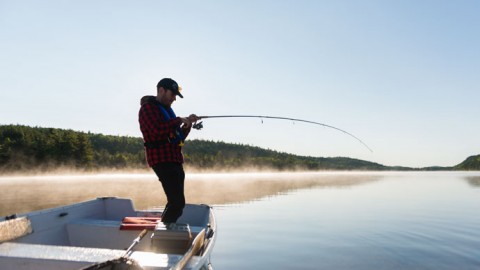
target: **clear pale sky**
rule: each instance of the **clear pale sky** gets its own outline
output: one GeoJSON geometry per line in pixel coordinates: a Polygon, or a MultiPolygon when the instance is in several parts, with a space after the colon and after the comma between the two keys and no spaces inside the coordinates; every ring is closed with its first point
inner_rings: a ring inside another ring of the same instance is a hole
{"type": "Polygon", "coordinates": [[[156,83],[163,77],[172,77],[183,87],[184,99],[177,99],[173,106],[178,116],[193,114],[202,115],[245,114],[280,116],[316,121],[343,129],[357,136],[373,149],[372,153],[352,137],[333,129],[287,121],[251,119],[204,119],[204,130],[191,132],[190,138],[247,144],[295,154],[323,157],[341,156],[362,159],[388,165],[419,167],[436,165],[447,166],[458,164],[468,156],[480,153],[478,117],[480,113],[480,1],[473,0],[339,1],[158,1],[69,1],[61,0],[37,1],[0,0],[0,124],[21,124],[33,126],[61,128],[107,134],[140,137],[138,122],[139,99],[146,94],[155,94],[156,83]]]}

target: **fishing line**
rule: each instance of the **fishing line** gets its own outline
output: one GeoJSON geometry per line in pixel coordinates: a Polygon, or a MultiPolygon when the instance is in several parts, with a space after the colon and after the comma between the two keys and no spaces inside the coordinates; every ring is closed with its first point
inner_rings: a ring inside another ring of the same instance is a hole
{"type": "MultiPolygon", "coordinates": [[[[318,125],[329,128],[331,128],[344,133],[354,138],[363,145],[371,152],[373,153],[373,150],[366,144],[360,139],[354,135],[342,129],[329,125],[313,121],[306,120],[293,118],[281,117],[273,116],[251,115],[214,115],[212,116],[197,116],[201,119],[216,118],[258,118],[262,119],[262,123],[263,123],[263,119],[269,119],[286,120],[296,122],[301,122],[318,125]]],[[[203,122],[199,122],[195,124],[192,127],[199,130],[203,128],[203,122]]]]}

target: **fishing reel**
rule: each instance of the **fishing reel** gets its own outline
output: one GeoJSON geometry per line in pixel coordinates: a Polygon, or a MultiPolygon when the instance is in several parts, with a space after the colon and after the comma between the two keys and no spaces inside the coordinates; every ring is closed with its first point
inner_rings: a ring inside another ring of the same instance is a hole
{"type": "Polygon", "coordinates": [[[201,120],[200,122],[193,124],[192,128],[199,130],[201,130],[203,127],[203,123],[201,120]]]}

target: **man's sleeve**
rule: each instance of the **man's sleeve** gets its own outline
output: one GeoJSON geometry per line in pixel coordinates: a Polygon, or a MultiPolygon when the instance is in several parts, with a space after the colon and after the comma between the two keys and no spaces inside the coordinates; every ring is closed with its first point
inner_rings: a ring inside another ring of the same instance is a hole
{"type": "MultiPolygon", "coordinates": [[[[190,128],[186,128],[182,127],[182,131],[184,135],[184,139],[185,137],[186,139],[189,134],[191,130],[192,126],[188,127],[190,128]]],[[[193,126],[193,123],[192,124],[193,126]]]]}
{"type": "Polygon", "coordinates": [[[153,139],[154,138],[157,140],[162,140],[167,139],[172,132],[182,123],[179,117],[165,121],[163,116],[161,114],[159,108],[156,107],[155,104],[150,103],[146,103],[141,107],[139,115],[139,120],[143,130],[144,130],[150,135],[149,137],[153,139]]]}

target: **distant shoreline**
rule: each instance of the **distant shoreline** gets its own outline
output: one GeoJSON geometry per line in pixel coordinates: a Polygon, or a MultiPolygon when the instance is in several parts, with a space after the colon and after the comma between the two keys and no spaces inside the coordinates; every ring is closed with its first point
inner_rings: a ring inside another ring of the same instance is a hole
{"type": "MultiPolygon", "coordinates": [[[[418,170],[411,170],[407,171],[403,170],[278,170],[272,169],[252,170],[248,169],[216,170],[204,169],[206,170],[189,169],[188,166],[185,170],[186,174],[200,174],[207,175],[216,174],[214,175],[229,174],[256,174],[260,175],[265,174],[279,174],[279,175],[292,173],[317,174],[366,174],[411,173],[446,172],[477,172],[470,170],[444,170],[440,171],[418,170]]],[[[82,177],[92,175],[90,176],[115,175],[121,176],[138,175],[151,175],[152,177],[156,177],[151,169],[122,169],[88,170],[69,169],[71,170],[53,170],[28,173],[19,171],[13,172],[0,173],[0,179],[5,178],[40,177],[57,176],[80,176],[82,177]]]]}
{"type": "MultiPolygon", "coordinates": [[[[53,128],[32,127],[21,125],[0,125],[0,176],[5,174],[12,175],[20,174],[33,175],[63,172],[78,173],[98,173],[104,171],[120,172],[125,171],[148,171],[142,138],[96,134],[53,128]]],[[[450,167],[432,166],[420,168],[415,168],[400,166],[388,166],[369,161],[346,157],[318,157],[302,156],[248,145],[202,140],[187,140],[183,149],[186,171],[202,172],[273,171],[435,171],[480,170],[480,155],[469,157],[461,163],[450,167]]]]}

